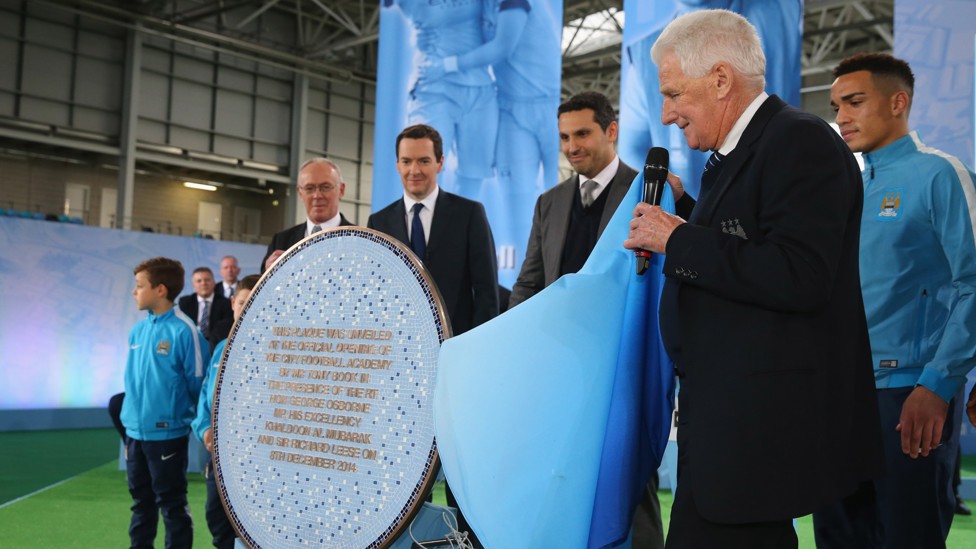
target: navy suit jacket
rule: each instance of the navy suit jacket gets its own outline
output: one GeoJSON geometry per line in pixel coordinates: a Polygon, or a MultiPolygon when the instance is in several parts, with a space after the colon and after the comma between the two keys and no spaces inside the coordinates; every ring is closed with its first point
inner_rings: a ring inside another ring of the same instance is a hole
{"type": "MultiPolygon", "coordinates": [[[[279,232],[274,235],[268,247],[266,254],[262,260],[259,270],[260,275],[265,272],[265,264],[269,256],[276,250],[287,250],[305,238],[306,223],[304,222],[297,225],[279,232]]],[[[354,224],[349,222],[340,212],[340,221],[339,226],[353,226],[354,224]]]]}
{"type": "Polygon", "coordinates": [[[668,348],[679,348],[681,387],[678,435],[699,513],[713,522],[737,523],[779,520],[808,514],[853,492],[859,482],[881,476],[884,461],[867,328],[859,280],[859,234],[863,193],[859,168],[847,145],[822,119],[793,109],[773,95],[763,103],[732,152],[724,160],[714,183],[697,204],[682,196],[678,213],[690,221],[677,227],[667,242],[664,269],[666,292],[676,292],[677,311],[662,306],[661,321],[668,348]]]}
{"type": "MultiPolygon", "coordinates": [[[[454,335],[460,334],[493,318],[499,311],[496,256],[493,238],[483,204],[441,190],[436,200],[425,257],[421,259],[434,281],[445,303],[454,335]]],[[[406,210],[402,197],[369,217],[367,227],[381,231],[410,247],[406,222],[406,210]]]]}

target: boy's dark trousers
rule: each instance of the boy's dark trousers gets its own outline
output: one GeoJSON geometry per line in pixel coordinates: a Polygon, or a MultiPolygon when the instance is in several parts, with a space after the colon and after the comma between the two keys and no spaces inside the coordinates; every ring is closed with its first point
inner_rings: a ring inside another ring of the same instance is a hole
{"type": "Polygon", "coordinates": [[[213,537],[213,546],[219,549],[233,549],[235,542],[236,534],[227,516],[220,499],[215,479],[215,472],[212,459],[208,461],[206,476],[207,497],[206,502],[206,518],[208,527],[213,537]]]}
{"type": "Polygon", "coordinates": [[[129,438],[126,447],[126,462],[129,491],[133,498],[132,515],[129,531],[132,548],[152,548],[157,531],[158,515],[161,510],[166,531],[165,548],[191,548],[193,539],[192,521],[187,502],[187,492],[188,436],[160,441],[142,441],[129,438]]]}

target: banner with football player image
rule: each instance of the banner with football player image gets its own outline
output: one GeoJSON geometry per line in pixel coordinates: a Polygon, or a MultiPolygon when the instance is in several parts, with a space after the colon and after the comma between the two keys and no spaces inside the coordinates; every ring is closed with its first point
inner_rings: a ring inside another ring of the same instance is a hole
{"type": "Polygon", "coordinates": [[[404,194],[396,166],[395,137],[406,126],[419,123],[432,125],[443,137],[445,166],[437,181],[442,189],[484,203],[499,255],[499,283],[511,288],[519,271],[531,225],[533,208],[539,193],[558,183],[558,135],[556,111],[560,100],[562,0],[471,0],[433,3],[420,0],[383,0],[380,18],[372,206],[376,212],[404,194]]]}

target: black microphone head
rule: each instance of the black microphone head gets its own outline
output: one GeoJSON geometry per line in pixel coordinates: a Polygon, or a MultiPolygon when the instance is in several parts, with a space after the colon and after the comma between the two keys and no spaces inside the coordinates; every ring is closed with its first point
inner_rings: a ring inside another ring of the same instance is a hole
{"type": "Polygon", "coordinates": [[[665,172],[665,177],[669,166],[669,154],[668,150],[662,147],[651,147],[648,152],[645,163],[645,169],[663,169],[665,172]]]}
{"type": "Polygon", "coordinates": [[[652,147],[648,152],[645,163],[643,176],[644,180],[644,187],[642,195],[642,201],[654,205],[660,205],[663,192],[663,188],[667,178],[669,161],[669,153],[667,149],[660,147],[652,147]]]}

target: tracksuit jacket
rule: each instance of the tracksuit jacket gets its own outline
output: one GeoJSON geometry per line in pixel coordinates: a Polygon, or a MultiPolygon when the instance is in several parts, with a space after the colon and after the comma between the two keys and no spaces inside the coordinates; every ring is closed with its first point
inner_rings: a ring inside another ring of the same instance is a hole
{"type": "Polygon", "coordinates": [[[120,418],[129,437],[143,441],[168,440],[185,436],[189,433],[206,368],[210,355],[209,345],[192,320],[177,308],[173,308],[160,316],[149,312],[148,317],[135,325],[129,334],[129,348],[124,378],[126,393],[120,418]]]}
{"type": "Polygon", "coordinates": [[[965,382],[965,376],[976,364],[976,190],[973,173],[956,158],[925,146],[914,132],[880,149],[864,155],[864,197],[860,241],[860,273],[873,357],[876,385],[879,389],[921,385],[931,390],[948,402],[965,382]]]}
{"type": "Polygon", "coordinates": [[[211,428],[211,420],[213,399],[216,379],[219,372],[220,361],[226,345],[227,339],[224,339],[215,346],[213,353],[198,400],[196,416],[192,423],[192,428],[197,437],[202,441],[204,433],[211,428]]]}

